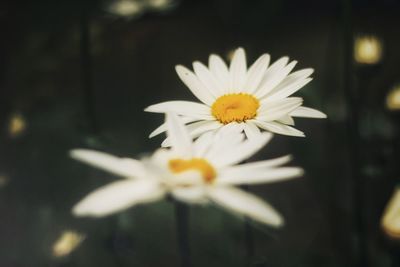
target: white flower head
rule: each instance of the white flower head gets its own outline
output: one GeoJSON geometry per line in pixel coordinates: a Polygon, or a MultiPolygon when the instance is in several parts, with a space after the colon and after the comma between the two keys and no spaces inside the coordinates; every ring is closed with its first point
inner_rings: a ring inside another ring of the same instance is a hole
{"type": "Polygon", "coordinates": [[[87,216],[102,217],[128,208],[138,204],[156,201],[169,194],[177,200],[192,204],[200,204],[215,203],[239,215],[247,216],[259,222],[277,227],[283,225],[283,219],[270,205],[253,195],[234,186],[242,184],[256,184],[280,181],[300,176],[304,173],[300,167],[280,167],[290,160],[290,156],[244,164],[237,164],[251,156],[264,146],[273,136],[269,133],[262,133],[251,139],[246,139],[233,124],[216,132],[206,133],[193,142],[184,125],[177,115],[168,112],[166,122],[167,134],[171,144],[171,149],[160,148],[152,156],[139,160],[120,158],[100,152],[82,149],[71,150],[71,156],[75,159],[125,178],[96,190],[79,202],[73,209],[73,213],[78,216],[87,216]]]}
{"type": "MultiPolygon", "coordinates": [[[[288,57],[283,57],[270,65],[270,55],[266,54],[261,56],[247,69],[245,50],[239,47],[235,52],[229,68],[220,57],[214,54],[210,55],[208,68],[198,61],[193,62],[194,73],[182,65],[175,66],[178,76],[191,91],[202,103],[186,101],[169,101],[150,106],[144,111],[159,113],[174,112],[181,116],[188,126],[190,135],[195,138],[206,132],[225,127],[233,123],[244,132],[248,138],[260,133],[260,129],[264,131],[291,136],[304,136],[304,133],[292,127],[294,123],[293,117],[326,118],[325,114],[317,110],[302,106],[304,100],[300,97],[289,97],[312,80],[309,76],[313,73],[313,69],[303,69],[291,73],[297,62],[293,61],[289,63],[288,57]]],[[[167,130],[164,124],[150,134],[150,138],[167,130]]],[[[162,146],[171,145],[167,139],[162,146]]]]}

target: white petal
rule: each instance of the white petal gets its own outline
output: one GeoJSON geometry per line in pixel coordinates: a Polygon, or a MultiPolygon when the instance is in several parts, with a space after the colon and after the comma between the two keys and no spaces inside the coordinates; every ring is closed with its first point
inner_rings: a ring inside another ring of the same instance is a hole
{"type": "MultiPolygon", "coordinates": [[[[167,124],[165,123],[163,123],[152,132],[150,133],[149,138],[151,138],[160,134],[166,131],[167,131],[167,124]]],[[[181,117],[182,122],[185,124],[193,122],[198,120],[200,120],[196,118],[182,117],[181,117]]]]}
{"type": "Polygon", "coordinates": [[[288,61],[288,57],[283,57],[277,61],[270,66],[266,71],[258,89],[255,93],[256,97],[260,98],[269,92],[283,80],[292,69],[296,63],[295,61],[286,66],[286,65],[288,61]]]}
{"type": "Polygon", "coordinates": [[[188,117],[202,119],[214,119],[211,113],[211,109],[207,106],[203,104],[198,103],[189,101],[169,101],[163,102],[158,104],[152,105],[146,108],[145,111],[149,112],[160,113],[173,112],[179,115],[183,115],[188,117]]]}
{"type": "Polygon", "coordinates": [[[215,130],[223,126],[224,125],[219,122],[214,120],[215,121],[201,121],[189,124],[188,126],[187,124],[187,128],[191,137],[194,138],[196,138],[206,132],[210,131],[215,130]]]}
{"type": "Polygon", "coordinates": [[[223,137],[227,135],[233,134],[237,134],[242,133],[245,125],[244,123],[232,122],[230,123],[229,123],[220,128],[220,130],[216,133],[219,135],[223,137]]]}
{"type": "Polygon", "coordinates": [[[96,190],[87,196],[76,205],[73,207],[73,214],[77,216],[87,216],[100,217],[109,215],[131,207],[137,204],[151,202],[155,201],[163,197],[165,193],[165,191],[156,180],[146,179],[142,179],[140,180],[125,180],[112,183],[96,190]]]}
{"type": "Polygon", "coordinates": [[[254,195],[245,192],[241,190],[237,189],[233,187],[215,187],[209,189],[209,196],[211,200],[223,207],[239,215],[246,216],[256,221],[270,225],[275,227],[279,227],[283,225],[284,221],[280,214],[270,205],[254,195]]]}
{"type": "Polygon", "coordinates": [[[246,122],[245,124],[244,131],[247,138],[249,139],[258,137],[261,132],[260,130],[254,123],[250,122],[246,122]]]}
{"type": "Polygon", "coordinates": [[[287,115],[288,115],[302,104],[303,100],[302,98],[292,97],[290,98],[286,98],[279,101],[270,102],[262,104],[258,112],[256,119],[262,121],[273,121],[281,118],[287,115]]]}
{"type": "Polygon", "coordinates": [[[277,120],[277,122],[281,122],[280,123],[292,126],[296,125],[295,124],[295,122],[293,118],[289,115],[286,115],[282,117],[277,120]]]}
{"type": "Polygon", "coordinates": [[[224,93],[224,88],[221,82],[216,78],[214,76],[208,69],[208,68],[201,63],[197,61],[193,63],[193,66],[195,73],[200,81],[205,85],[214,98],[218,97],[224,93]]]}
{"type": "Polygon", "coordinates": [[[238,48],[234,53],[232,61],[230,65],[230,70],[229,68],[231,80],[230,88],[231,92],[235,93],[236,92],[240,92],[242,89],[246,79],[247,66],[245,52],[243,48],[238,48]]]}
{"type": "Polygon", "coordinates": [[[259,85],[269,64],[270,60],[270,55],[268,54],[264,54],[249,68],[246,80],[246,82],[243,89],[248,93],[251,94],[255,92],[259,85]]]}
{"type": "Polygon", "coordinates": [[[204,157],[210,147],[211,144],[214,137],[214,133],[212,132],[208,132],[203,134],[194,142],[194,157],[204,157]]]}
{"type": "Polygon", "coordinates": [[[218,158],[221,154],[223,154],[228,150],[230,150],[243,142],[246,136],[242,132],[244,123],[238,123],[234,122],[236,123],[231,123],[223,127],[215,134],[211,144],[209,146],[208,152],[204,154],[204,157],[208,159],[212,159],[216,157],[218,158]]]}
{"type": "Polygon", "coordinates": [[[287,163],[291,161],[292,159],[291,155],[288,155],[284,156],[269,160],[266,160],[248,163],[237,165],[233,167],[229,167],[225,169],[236,168],[247,168],[252,169],[267,168],[271,168],[279,166],[287,163]]]}
{"type": "Polygon", "coordinates": [[[296,129],[287,125],[282,124],[277,122],[267,122],[256,120],[254,120],[255,124],[259,126],[261,128],[267,131],[274,133],[291,136],[305,137],[304,133],[299,130],[296,129]]]}
{"type": "Polygon", "coordinates": [[[282,85],[277,86],[276,91],[276,93],[270,94],[268,94],[265,98],[269,100],[277,100],[285,98],[291,95],[303,87],[311,81],[312,81],[312,78],[307,78],[295,83],[293,83],[287,86],[280,86],[282,85]]]}
{"type": "Polygon", "coordinates": [[[274,109],[278,109],[283,106],[296,104],[301,103],[302,103],[303,99],[300,97],[291,97],[287,98],[278,100],[270,100],[272,101],[265,100],[262,102],[257,112],[259,114],[261,114],[269,112],[274,109]]]}
{"type": "Polygon", "coordinates": [[[292,73],[285,78],[284,82],[292,82],[297,80],[298,79],[304,79],[308,77],[312,74],[313,74],[314,70],[315,69],[310,68],[306,68],[304,69],[298,70],[292,73]]]}
{"type": "Polygon", "coordinates": [[[310,108],[302,106],[300,107],[299,107],[290,113],[291,116],[298,117],[317,118],[327,118],[327,115],[317,110],[310,108]]]}
{"type": "Polygon", "coordinates": [[[286,180],[301,176],[303,175],[303,171],[301,168],[293,167],[269,168],[255,168],[251,166],[247,166],[243,165],[235,166],[231,167],[219,172],[219,176],[215,183],[222,184],[229,184],[233,185],[246,184],[253,184],[268,183],[286,180]]]}
{"type": "MultiPolygon", "coordinates": [[[[187,125],[187,131],[188,131],[191,138],[194,139],[198,137],[207,132],[215,130],[222,126],[222,124],[216,121],[200,121],[187,125]]],[[[168,137],[162,142],[161,146],[164,147],[168,147],[172,144],[169,138],[168,137]]]]}
{"type": "Polygon", "coordinates": [[[199,100],[208,105],[210,105],[214,102],[215,98],[211,95],[207,88],[201,83],[195,74],[185,67],[178,64],[175,68],[177,73],[180,78],[185,84],[199,100]]]}
{"type": "Polygon", "coordinates": [[[213,74],[220,82],[223,87],[223,93],[227,93],[228,91],[230,76],[228,68],[222,59],[217,55],[212,54],[209,58],[209,66],[210,70],[213,74]]]}
{"type": "Polygon", "coordinates": [[[194,186],[195,187],[202,186],[204,183],[203,176],[202,178],[202,173],[196,170],[187,170],[189,171],[184,171],[179,173],[175,173],[171,176],[169,181],[165,181],[170,183],[171,187],[171,188],[182,187],[186,187],[186,186],[190,187],[194,186]]]}
{"type": "Polygon", "coordinates": [[[175,198],[183,202],[184,202],[191,204],[204,204],[208,202],[208,200],[206,197],[204,187],[200,186],[195,187],[179,188],[172,190],[171,195],[175,198]]]}
{"type": "Polygon", "coordinates": [[[172,113],[167,113],[166,117],[167,129],[167,137],[170,141],[172,150],[183,157],[190,156],[192,155],[192,140],[186,128],[183,123],[176,114],[172,113]]]}
{"type": "Polygon", "coordinates": [[[271,168],[279,166],[287,163],[292,160],[292,156],[291,155],[288,155],[273,159],[264,160],[248,163],[243,164],[236,166],[239,167],[250,168],[254,169],[263,168],[271,168]]]}
{"type": "Polygon", "coordinates": [[[215,165],[220,167],[229,165],[233,165],[245,160],[253,155],[263,147],[267,144],[272,137],[272,134],[268,133],[261,133],[259,136],[251,139],[248,139],[241,143],[230,147],[218,154],[214,154],[210,160],[215,165]]]}
{"type": "Polygon", "coordinates": [[[124,158],[120,158],[109,154],[92,150],[84,149],[75,149],[70,151],[70,156],[74,159],[88,164],[92,166],[109,172],[119,176],[128,177],[141,177],[145,174],[145,170],[141,162],[133,159],[124,158]]]}
{"type": "MultiPolygon", "coordinates": [[[[304,69],[294,72],[289,75],[277,86],[272,90],[270,90],[267,94],[261,95],[260,96],[260,97],[264,98],[269,98],[270,95],[273,95],[278,92],[284,89],[289,88],[292,93],[290,94],[292,94],[303,86],[305,85],[304,80],[305,80],[312,74],[314,70],[310,68],[306,69],[304,69]]],[[[306,83],[310,81],[309,79],[306,83]]]]}

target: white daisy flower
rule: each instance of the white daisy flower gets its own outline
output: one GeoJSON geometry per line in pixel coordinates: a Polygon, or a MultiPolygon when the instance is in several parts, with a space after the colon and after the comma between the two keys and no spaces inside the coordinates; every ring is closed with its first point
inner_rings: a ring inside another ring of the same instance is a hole
{"type": "MultiPolygon", "coordinates": [[[[169,101],[149,106],[145,111],[159,113],[174,112],[182,117],[189,128],[190,135],[195,138],[206,132],[215,130],[233,123],[239,128],[243,130],[249,139],[263,130],[279,134],[294,136],[304,136],[304,133],[292,127],[294,123],[293,117],[326,118],[325,114],[317,110],[302,106],[304,100],[300,97],[289,97],[312,80],[309,76],[313,73],[313,69],[303,69],[290,73],[298,61],[289,62],[288,57],[283,57],[269,66],[270,57],[267,53],[260,57],[247,70],[246,58],[244,49],[240,48],[235,51],[229,68],[219,56],[210,54],[208,67],[197,61],[193,62],[194,73],[182,65],[175,66],[178,76],[191,91],[202,103],[186,101],[169,101]]],[[[166,131],[166,125],[164,124],[150,134],[150,138],[166,131]]],[[[162,146],[168,146],[167,139],[162,146]]]]}
{"type": "Polygon", "coordinates": [[[282,181],[302,175],[303,169],[296,167],[279,167],[291,160],[289,156],[239,165],[237,164],[251,156],[264,146],[271,139],[272,133],[263,133],[252,139],[245,139],[244,135],[238,132],[236,127],[227,127],[218,132],[205,134],[193,142],[183,124],[176,115],[168,113],[166,123],[168,136],[171,142],[171,149],[158,149],[151,157],[140,160],[120,158],[100,152],[83,149],[76,149],[71,151],[71,156],[75,159],[125,178],[127,178],[102,187],[89,194],[73,208],[73,213],[78,216],[87,216],[102,217],[128,208],[140,204],[159,200],[167,195],[171,196],[180,201],[193,204],[201,204],[214,203],[239,215],[247,216],[256,221],[277,227],[283,225],[283,218],[272,206],[255,196],[234,186],[242,184],[256,184],[282,181]]]}

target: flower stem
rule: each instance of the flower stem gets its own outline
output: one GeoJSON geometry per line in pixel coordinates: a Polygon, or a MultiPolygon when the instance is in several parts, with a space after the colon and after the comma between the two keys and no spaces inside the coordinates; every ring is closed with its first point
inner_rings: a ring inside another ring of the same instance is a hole
{"type": "Polygon", "coordinates": [[[181,267],[190,267],[191,265],[190,253],[189,240],[189,209],[186,205],[179,202],[175,202],[175,212],[177,232],[177,237],[179,253],[181,258],[181,267]]]}

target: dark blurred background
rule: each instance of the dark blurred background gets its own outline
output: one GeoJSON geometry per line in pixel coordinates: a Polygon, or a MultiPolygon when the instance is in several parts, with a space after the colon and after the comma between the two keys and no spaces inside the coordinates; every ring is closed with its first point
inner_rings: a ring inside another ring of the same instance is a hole
{"type": "Polygon", "coordinates": [[[400,266],[399,245],[383,233],[380,226],[381,216],[399,178],[400,45],[400,1],[390,0],[317,1],[279,0],[268,1],[186,0],[34,1],[26,2],[5,0],[0,3],[0,27],[2,35],[0,43],[0,267],[51,266],[180,266],[173,205],[168,201],[138,207],[104,219],[75,219],[70,213],[71,207],[87,193],[117,178],[75,162],[66,155],[69,149],[79,147],[92,148],[123,156],[137,157],[158,147],[163,137],[148,139],[148,134],[163,121],[162,116],[142,112],[147,105],[167,100],[195,100],[174,72],[175,64],[190,65],[193,60],[207,61],[209,53],[217,53],[227,59],[232,50],[240,46],[246,49],[249,63],[266,51],[275,60],[284,55],[299,61],[298,68],[315,68],[314,80],[296,94],[304,97],[306,105],[328,113],[328,120],[297,119],[297,127],[306,132],[307,138],[276,136],[268,147],[254,158],[266,158],[289,154],[294,154],[294,165],[301,165],[306,171],[305,177],[287,182],[254,187],[250,189],[273,204],[286,218],[286,226],[279,230],[264,229],[254,224],[254,255],[248,260],[242,221],[214,207],[190,207],[190,241],[193,266],[316,266],[400,266]]]}

